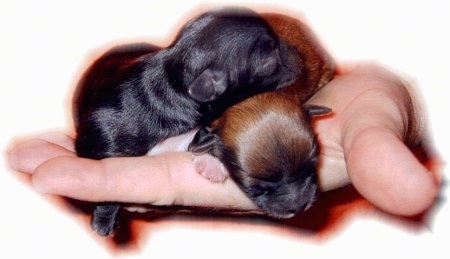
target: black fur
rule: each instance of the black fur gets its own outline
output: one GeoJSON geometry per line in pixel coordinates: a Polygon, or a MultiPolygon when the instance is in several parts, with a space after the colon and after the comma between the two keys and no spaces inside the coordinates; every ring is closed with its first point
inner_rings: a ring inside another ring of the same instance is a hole
{"type": "MultiPolygon", "coordinates": [[[[199,126],[207,125],[232,104],[257,93],[282,87],[295,80],[298,75],[301,66],[298,54],[294,48],[277,37],[267,23],[255,13],[246,9],[222,9],[208,12],[188,22],[183,28],[172,45],[164,49],[145,44],[112,50],[100,57],[86,73],[80,83],[74,98],[74,117],[77,135],[75,143],[76,152],[79,156],[96,159],[118,156],[137,156],[144,155],[155,145],[166,138],[180,134],[199,126]]],[[[118,205],[110,204],[102,204],[97,207],[93,214],[92,227],[101,235],[112,235],[117,225],[116,218],[118,205]]]]}

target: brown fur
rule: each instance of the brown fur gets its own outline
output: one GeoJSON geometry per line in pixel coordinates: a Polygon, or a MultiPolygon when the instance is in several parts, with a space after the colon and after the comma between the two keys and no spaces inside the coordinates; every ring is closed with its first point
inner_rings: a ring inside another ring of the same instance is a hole
{"type": "MultiPolygon", "coordinates": [[[[219,131],[220,136],[225,144],[232,149],[236,151],[236,155],[243,170],[253,177],[270,178],[270,175],[265,176],[261,175],[251,175],[260,172],[264,172],[264,167],[271,163],[273,166],[296,161],[292,156],[299,156],[310,157],[314,147],[313,139],[309,137],[313,135],[309,123],[309,119],[295,96],[272,92],[258,95],[233,107],[226,112],[214,125],[219,131]],[[288,147],[292,148],[291,152],[276,156],[267,150],[274,151],[282,147],[288,147]]],[[[299,165],[292,164],[292,169],[299,165]]]]}
{"type": "MultiPolygon", "coordinates": [[[[215,141],[201,133],[197,139],[202,139],[213,146],[209,152],[217,157],[222,161],[229,172],[231,177],[249,197],[266,213],[271,216],[284,218],[289,217],[309,207],[315,201],[317,190],[316,165],[318,160],[319,148],[310,123],[310,116],[325,114],[329,112],[329,108],[317,106],[305,106],[301,104],[333,78],[335,74],[335,65],[329,54],[319,45],[317,40],[307,26],[296,19],[277,14],[264,14],[263,16],[280,36],[292,45],[296,47],[303,65],[300,77],[294,84],[273,92],[268,92],[254,96],[227,109],[219,119],[212,123],[212,133],[219,140],[215,141]]],[[[194,146],[207,146],[199,141],[200,145],[195,144],[195,139],[194,146]]]]}
{"type": "Polygon", "coordinates": [[[301,101],[305,101],[334,77],[336,73],[336,65],[332,56],[327,52],[313,32],[306,24],[294,18],[285,15],[268,13],[262,15],[269,23],[274,31],[292,45],[297,48],[298,52],[303,64],[303,69],[297,83],[292,86],[288,89],[285,90],[290,93],[294,93],[300,95],[301,101]]]}

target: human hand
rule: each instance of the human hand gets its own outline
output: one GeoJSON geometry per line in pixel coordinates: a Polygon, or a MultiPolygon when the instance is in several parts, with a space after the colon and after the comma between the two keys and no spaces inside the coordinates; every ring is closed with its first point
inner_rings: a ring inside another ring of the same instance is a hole
{"type": "Polygon", "coordinates": [[[343,75],[337,77],[307,102],[332,107],[333,115],[328,118],[315,121],[314,128],[321,144],[321,155],[322,163],[318,171],[321,186],[324,191],[334,189],[339,186],[351,183],[359,193],[375,206],[389,213],[402,216],[410,216],[421,213],[431,206],[435,200],[439,189],[440,177],[434,168],[427,169],[425,162],[432,168],[434,162],[439,162],[437,157],[428,157],[429,161],[421,162],[412,151],[415,147],[430,152],[431,145],[427,141],[424,111],[414,90],[408,83],[390,71],[378,65],[372,64],[356,64],[350,67],[344,68],[343,75]]]}
{"type": "Polygon", "coordinates": [[[9,152],[9,159],[11,167],[15,170],[24,173],[30,174],[33,187],[40,192],[93,202],[113,201],[118,202],[168,206],[173,205],[181,205],[197,207],[213,207],[250,211],[256,209],[241,191],[229,180],[219,183],[213,183],[199,173],[193,160],[195,156],[188,152],[166,152],[151,156],[133,157],[117,157],[100,160],[94,160],[77,157],[74,148],[74,138],[59,132],[49,132],[30,139],[17,142],[9,152]]]}
{"type": "MultiPolygon", "coordinates": [[[[396,76],[383,68],[373,65],[359,65],[350,69],[329,83],[310,99],[309,103],[331,107],[334,112],[332,116],[314,121],[314,127],[321,144],[321,164],[318,170],[321,189],[325,191],[334,189],[350,183],[368,200],[381,209],[394,214],[403,215],[412,215],[422,212],[432,204],[438,192],[439,177],[428,170],[414,155],[408,146],[420,141],[424,136],[423,118],[419,115],[421,111],[414,97],[404,83],[396,76]]],[[[177,205],[233,209],[258,213],[257,209],[229,178],[221,183],[209,181],[198,173],[201,168],[196,167],[193,160],[194,155],[188,152],[168,152],[152,156],[119,158],[109,158],[102,160],[92,160],[79,158],[74,154],[73,139],[60,133],[53,133],[16,144],[9,153],[10,165],[17,171],[29,173],[34,187],[40,192],[95,202],[111,201],[159,205],[177,205]]]]}

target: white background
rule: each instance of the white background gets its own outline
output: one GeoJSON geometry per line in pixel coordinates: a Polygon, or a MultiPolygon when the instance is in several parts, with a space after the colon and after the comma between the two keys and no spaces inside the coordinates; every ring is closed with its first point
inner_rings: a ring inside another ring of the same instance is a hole
{"type": "MultiPolygon", "coordinates": [[[[4,1],[0,3],[0,121],[0,147],[5,151],[13,137],[50,129],[70,130],[69,98],[76,79],[95,54],[115,42],[146,40],[155,44],[166,45],[185,20],[208,7],[233,3],[232,1],[213,1],[208,3],[199,1],[42,1],[4,1]]],[[[449,153],[448,131],[449,91],[449,9],[444,1],[365,1],[351,0],[329,1],[297,1],[243,1],[239,3],[261,10],[282,12],[307,20],[319,37],[338,60],[372,60],[380,62],[410,77],[420,89],[427,104],[433,135],[437,146],[446,160],[449,153]]],[[[315,243],[299,238],[273,233],[249,224],[215,228],[213,224],[202,226],[179,223],[162,223],[140,243],[141,252],[129,254],[114,254],[123,257],[206,257],[219,258],[237,256],[284,258],[291,256],[302,258],[386,257],[391,255],[406,258],[412,256],[431,258],[448,258],[448,247],[450,212],[445,203],[437,211],[430,221],[430,230],[418,232],[407,230],[374,215],[356,217],[336,235],[323,242],[315,243]]],[[[0,167],[0,202],[1,206],[0,231],[0,258],[107,258],[114,255],[76,219],[33,190],[13,173],[3,158],[0,167]]],[[[444,196],[448,198],[448,188],[444,188],[444,196]]]]}

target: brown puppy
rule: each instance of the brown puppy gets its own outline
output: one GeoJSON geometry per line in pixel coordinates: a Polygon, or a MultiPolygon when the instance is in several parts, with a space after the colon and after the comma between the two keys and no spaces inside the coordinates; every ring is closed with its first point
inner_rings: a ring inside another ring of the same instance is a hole
{"type": "MultiPolygon", "coordinates": [[[[311,127],[310,120],[312,116],[328,114],[331,110],[325,107],[302,104],[307,98],[333,78],[335,65],[330,57],[320,46],[307,27],[297,20],[286,16],[274,14],[263,15],[279,35],[296,47],[304,64],[300,79],[295,83],[283,89],[254,96],[230,108],[217,120],[213,122],[210,129],[203,128],[196,135],[189,149],[194,152],[208,152],[218,158],[225,166],[231,177],[251,200],[269,216],[280,218],[290,217],[310,206],[316,198],[317,188],[316,166],[318,160],[319,148],[314,134],[311,127]]],[[[214,179],[224,179],[220,177],[210,177],[214,179]]]]}

